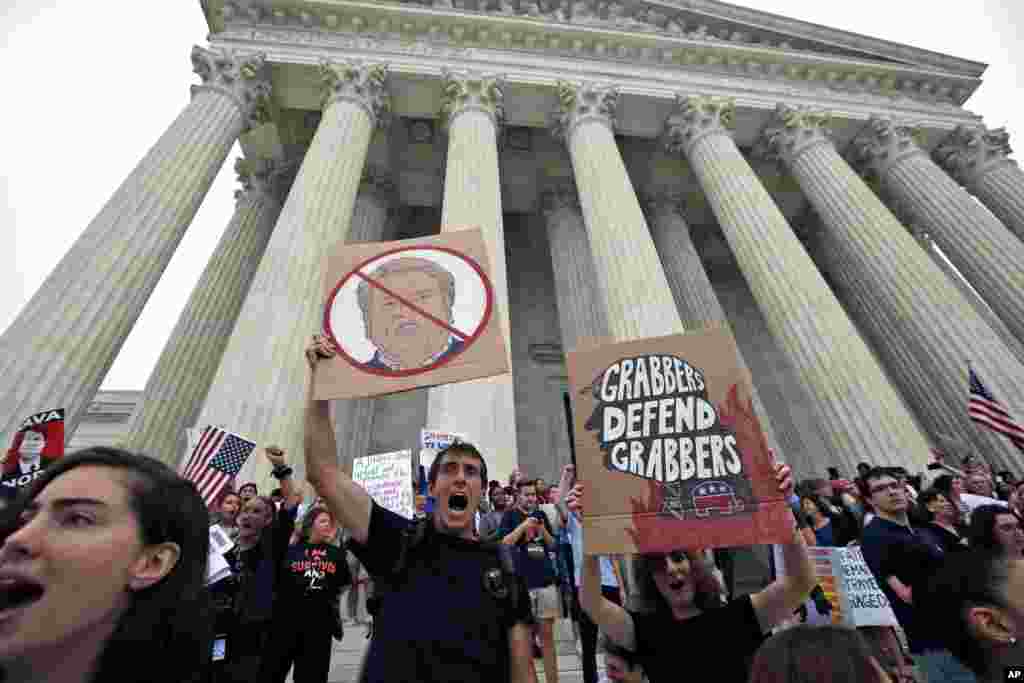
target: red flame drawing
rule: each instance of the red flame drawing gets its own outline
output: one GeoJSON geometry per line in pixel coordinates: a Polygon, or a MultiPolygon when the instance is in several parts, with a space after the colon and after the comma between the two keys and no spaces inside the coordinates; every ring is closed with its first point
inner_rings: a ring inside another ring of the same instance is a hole
{"type": "Polygon", "coordinates": [[[753,499],[750,506],[755,512],[753,518],[746,516],[717,519],[713,529],[702,522],[679,520],[670,514],[662,512],[663,484],[652,480],[648,480],[646,500],[630,497],[633,527],[624,529],[632,539],[639,553],[664,551],[677,548],[697,548],[765,542],[763,530],[781,525],[785,529],[793,523],[786,505],[774,506],[779,509],[759,510],[760,506],[770,500],[780,500],[774,473],[773,461],[767,441],[749,398],[744,402],[739,397],[738,386],[733,384],[728,391],[725,402],[716,406],[720,423],[735,435],[742,460],[743,474],[751,480],[753,499]],[[750,537],[746,543],[736,542],[743,536],[750,537]]]}

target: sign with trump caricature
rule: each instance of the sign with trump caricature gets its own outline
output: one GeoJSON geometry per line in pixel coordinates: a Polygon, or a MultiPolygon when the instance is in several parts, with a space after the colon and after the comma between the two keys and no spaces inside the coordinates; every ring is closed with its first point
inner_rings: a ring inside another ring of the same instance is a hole
{"type": "Polygon", "coordinates": [[[640,340],[569,352],[567,361],[572,391],[573,418],[579,478],[588,485],[584,523],[585,554],[625,554],[791,542],[794,524],[793,515],[778,489],[768,445],[752,405],[750,376],[738,361],[738,352],[729,329],[717,326],[685,334],[640,340]]]}
{"type": "Polygon", "coordinates": [[[323,330],[339,350],[335,357],[318,365],[314,383],[315,396],[321,400],[375,396],[506,373],[510,369],[499,324],[484,240],[478,228],[401,241],[337,245],[327,257],[323,330]]]}

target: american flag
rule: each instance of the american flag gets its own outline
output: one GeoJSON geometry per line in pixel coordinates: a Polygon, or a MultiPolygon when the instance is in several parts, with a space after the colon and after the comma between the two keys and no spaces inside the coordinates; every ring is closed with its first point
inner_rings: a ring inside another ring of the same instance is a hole
{"type": "Polygon", "coordinates": [[[975,421],[1009,438],[1018,449],[1024,450],[1024,429],[994,397],[984,386],[973,370],[969,366],[969,380],[970,384],[968,408],[969,416],[975,421]]]}
{"type": "Polygon", "coordinates": [[[194,483],[204,501],[208,506],[214,503],[226,484],[236,476],[255,448],[256,444],[241,437],[217,427],[207,426],[203,431],[182,472],[183,476],[194,483]]]}

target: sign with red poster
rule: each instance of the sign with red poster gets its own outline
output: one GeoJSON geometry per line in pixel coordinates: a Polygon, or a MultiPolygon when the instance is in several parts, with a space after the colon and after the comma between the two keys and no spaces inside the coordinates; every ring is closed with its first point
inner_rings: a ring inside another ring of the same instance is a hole
{"type": "Polygon", "coordinates": [[[713,327],[690,333],[609,345],[568,353],[579,477],[587,486],[584,526],[585,554],[620,554],[791,542],[795,522],[788,505],[779,492],[766,439],[752,407],[750,374],[741,366],[733,335],[725,327],[713,327]]]}
{"type": "Polygon", "coordinates": [[[64,409],[54,409],[41,412],[26,418],[14,436],[2,464],[2,476],[0,480],[2,495],[12,495],[16,489],[28,485],[38,477],[46,467],[64,455],[64,409]]]}

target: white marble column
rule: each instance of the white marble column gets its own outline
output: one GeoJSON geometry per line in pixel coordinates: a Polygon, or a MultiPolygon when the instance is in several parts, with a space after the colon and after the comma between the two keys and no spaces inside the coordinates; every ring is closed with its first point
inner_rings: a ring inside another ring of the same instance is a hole
{"type": "Polygon", "coordinates": [[[1019,238],[1024,240],[1024,174],[1016,162],[1008,157],[1012,152],[1007,131],[1002,128],[990,130],[982,125],[968,127],[960,125],[934,152],[935,159],[975,196],[991,210],[996,217],[1019,238]]]}
{"type": "Polygon", "coordinates": [[[947,258],[932,238],[926,228],[903,216],[899,211],[894,211],[894,215],[905,225],[931,259],[946,275],[977,312],[993,330],[1018,360],[1024,362],[1024,343],[1016,337],[979,294],[964,278],[947,258]]]}
{"type": "MultiPolygon", "coordinates": [[[[261,447],[273,443],[287,450],[298,481],[304,478],[302,450],[303,417],[308,369],[302,351],[312,335],[321,329],[323,258],[326,249],[349,236],[357,194],[374,128],[387,122],[390,102],[386,88],[387,66],[352,63],[323,63],[320,68],[325,88],[324,113],[286,200],[197,423],[199,427],[209,424],[221,425],[256,441],[261,447]]],[[[256,481],[264,493],[274,486],[265,458],[251,458],[238,477],[238,481],[256,481]]]]}
{"type": "MultiPolygon", "coordinates": [[[[495,296],[497,320],[500,324],[511,368],[508,290],[497,142],[499,129],[504,117],[502,81],[498,75],[470,72],[445,72],[443,84],[441,119],[447,130],[448,144],[441,226],[441,232],[477,227],[481,228],[487,248],[495,296]]],[[[518,464],[513,375],[504,375],[433,387],[429,391],[426,428],[462,433],[479,448],[486,459],[491,479],[504,480],[518,464]]]]}
{"type": "Polygon", "coordinates": [[[773,335],[794,366],[821,419],[820,428],[829,449],[827,459],[849,472],[870,453],[886,453],[890,462],[902,464],[912,471],[922,469],[928,457],[928,442],[914,420],[783,216],[730,136],[735,107],[732,100],[697,96],[679,98],[677,113],[667,121],[667,147],[670,152],[686,155],[773,335]]]}
{"type": "Polygon", "coordinates": [[[596,275],[597,292],[602,296],[612,341],[623,341],[681,333],[684,328],[637,197],[614,138],[615,112],[618,100],[618,89],[610,85],[558,83],[560,107],[555,123],[555,133],[566,145],[569,151],[596,275]]]}
{"type": "MultiPolygon", "coordinates": [[[[347,241],[352,243],[381,241],[385,239],[395,195],[395,187],[391,176],[386,170],[368,165],[364,171],[355,204],[347,241]]],[[[331,407],[335,430],[339,461],[345,472],[351,475],[353,459],[369,454],[376,400],[372,398],[331,401],[331,407]]]]}
{"type": "Polygon", "coordinates": [[[204,83],[193,87],[192,99],[103,207],[0,338],[0,443],[9,444],[14,431],[27,415],[49,408],[66,409],[66,434],[69,441],[89,405],[238,136],[262,118],[269,90],[263,56],[245,56],[194,48],[191,55],[193,67],[204,83]]]}
{"type": "MultiPolygon", "coordinates": [[[[731,327],[711,284],[691,237],[690,229],[682,213],[683,196],[677,191],[644,192],[642,197],[652,236],[681,319],[685,328],[699,328],[713,323],[731,327]]],[[[778,453],[788,453],[787,461],[801,478],[819,474],[820,464],[811,460],[799,461],[798,457],[808,456],[798,431],[792,424],[787,425],[787,440],[783,442],[776,436],[776,426],[761,397],[762,389],[755,375],[751,372],[753,383],[753,404],[756,414],[760,416],[769,445],[778,453]],[[788,448],[779,447],[784,443],[788,448]]],[[[779,394],[773,395],[770,383],[768,387],[770,400],[785,402],[786,398],[779,394]]],[[[739,360],[741,367],[750,370],[741,354],[739,360]]]]}
{"type": "Polygon", "coordinates": [[[926,226],[931,236],[956,267],[1010,329],[1018,339],[1024,339],[1024,244],[989,211],[966,192],[918,146],[919,130],[888,117],[874,116],[852,144],[848,155],[867,177],[879,180],[884,195],[898,201],[910,219],[926,226]]]}
{"type": "Polygon", "coordinates": [[[127,448],[153,457],[174,466],[187,443],[184,430],[192,426],[210,387],[240,310],[281,209],[284,191],[280,165],[264,160],[237,159],[235,167],[244,189],[237,191],[235,213],[192,293],[153,370],[133,415],[125,442],[127,448]]]}
{"type": "Polygon", "coordinates": [[[577,348],[580,342],[604,340],[608,337],[609,329],[603,296],[598,290],[599,286],[575,185],[571,180],[552,184],[541,193],[541,211],[545,221],[550,249],[563,350],[567,353],[577,348]]]}
{"type": "MultiPolygon", "coordinates": [[[[824,240],[857,276],[873,284],[874,305],[885,309],[892,328],[883,332],[891,343],[903,343],[919,363],[930,363],[933,370],[927,388],[958,409],[962,432],[951,436],[972,441],[992,464],[1018,471],[1019,454],[1009,441],[970,422],[964,407],[967,399],[969,361],[998,399],[1010,406],[1024,406],[1024,367],[864,182],[838,154],[827,135],[828,114],[808,109],[779,105],[776,123],[765,131],[765,145],[783,160],[821,218],[824,240]]],[[[925,423],[926,430],[946,428],[925,423]]],[[[915,393],[904,388],[904,394],[911,398],[915,393]]]]}

